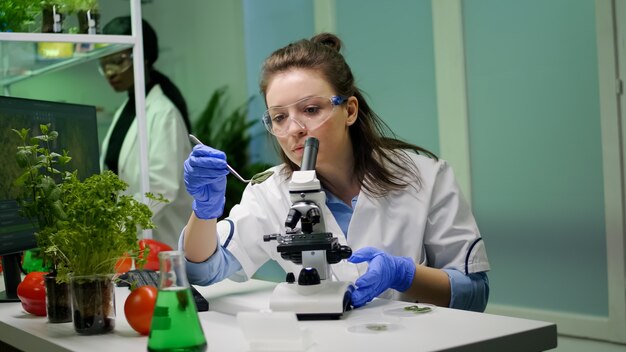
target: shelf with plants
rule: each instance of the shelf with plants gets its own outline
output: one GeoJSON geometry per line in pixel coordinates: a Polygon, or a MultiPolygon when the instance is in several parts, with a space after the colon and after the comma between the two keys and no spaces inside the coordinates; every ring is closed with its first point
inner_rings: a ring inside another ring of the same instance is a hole
{"type": "Polygon", "coordinates": [[[98,58],[102,56],[134,45],[136,41],[134,37],[114,36],[94,36],[98,32],[100,16],[99,0],[3,0],[0,4],[0,85],[4,86],[5,94],[9,93],[8,86],[21,80],[40,74],[98,58]],[[106,45],[106,49],[101,48],[106,45]]]}
{"type": "MultiPolygon", "coordinates": [[[[0,86],[7,87],[20,81],[46,73],[64,69],[82,63],[94,60],[113,53],[123,50],[132,46],[132,44],[128,43],[128,38],[122,41],[112,42],[109,40],[103,42],[84,51],[72,50],[67,57],[51,59],[38,57],[37,48],[39,43],[45,43],[42,41],[3,41],[7,33],[0,33],[0,57],[3,59],[0,62],[0,86]]],[[[47,41],[51,39],[46,37],[46,43],[64,43],[60,41],[47,41]]],[[[73,41],[68,41],[72,45],[79,42],[73,41]]],[[[94,36],[80,35],[82,37],[92,37],[94,36]]],[[[109,38],[98,38],[101,39],[111,39],[109,38]]]]}

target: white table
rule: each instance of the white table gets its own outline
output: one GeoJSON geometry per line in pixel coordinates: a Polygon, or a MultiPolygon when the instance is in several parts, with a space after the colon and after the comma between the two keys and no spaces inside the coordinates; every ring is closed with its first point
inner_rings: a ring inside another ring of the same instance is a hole
{"type": "MultiPolygon", "coordinates": [[[[406,302],[376,300],[364,307],[346,313],[342,319],[333,321],[303,321],[297,323],[309,332],[314,344],[306,352],[339,351],[526,351],[541,351],[555,348],[557,344],[557,334],[556,325],[552,323],[435,307],[432,312],[408,317],[401,317],[389,314],[389,310],[406,306],[406,302]],[[398,328],[376,333],[357,333],[348,331],[357,325],[366,323],[384,323],[391,327],[398,328]]],[[[24,312],[19,303],[0,303],[0,340],[25,351],[146,351],[147,337],[140,336],[131,329],[124,316],[123,303],[128,294],[128,288],[116,288],[117,317],[115,330],[109,334],[86,336],[78,335],[73,329],[72,323],[49,324],[45,317],[35,317],[24,312]]],[[[248,344],[237,322],[236,313],[269,309],[268,299],[274,284],[256,280],[240,283],[227,280],[216,285],[198,288],[209,301],[211,311],[199,313],[209,351],[249,351],[248,344]]]]}

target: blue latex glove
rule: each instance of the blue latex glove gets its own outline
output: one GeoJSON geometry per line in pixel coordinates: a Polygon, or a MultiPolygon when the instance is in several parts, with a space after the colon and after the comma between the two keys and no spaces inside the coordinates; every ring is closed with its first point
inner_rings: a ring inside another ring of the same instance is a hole
{"type": "Polygon", "coordinates": [[[369,265],[366,273],[356,280],[355,284],[356,288],[352,293],[352,305],[356,308],[364,305],[382,293],[389,288],[402,292],[407,290],[412,285],[416,267],[414,261],[408,257],[400,257],[391,255],[373,247],[365,247],[354,252],[348,261],[352,263],[361,263],[367,261],[369,265]]]}
{"type": "Polygon", "coordinates": [[[188,192],[194,199],[192,207],[197,217],[201,219],[214,219],[218,218],[222,215],[225,203],[226,177],[230,171],[227,168],[226,156],[223,152],[205,145],[196,145],[184,163],[184,180],[188,192]]]}

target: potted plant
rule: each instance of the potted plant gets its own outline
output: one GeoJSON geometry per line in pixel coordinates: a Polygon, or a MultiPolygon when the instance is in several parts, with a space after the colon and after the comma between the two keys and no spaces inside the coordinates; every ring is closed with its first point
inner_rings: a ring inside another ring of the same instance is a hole
{"type": "Polygon", "coordinates": [[[41,33],[59,33],[63,32],[63,23],[65,19],[67,11],[69,10],[64,4],[63,0],[43,0],[40,2],[42,21],[41,33]]]}
{"type": "Polygon", "coordinates": [[[72,13],[76,12],[78,21],[78,33],[85,34],[95,34],[99,33],[100,16],[98,0],[62,0],[72,13]]]}
{"type": "MultiPolygon", "coordinates": [[[[49,125],[40,125],[41,134],[30,137],[30,129],[12,130],[19,135],[22,144],[17,147],[16,160],[23,173],[14,181],[21,194],[17,199],[21,214],[31,220],[37,228],[36,239],[39,250],[35,252],[41,263],[30,266],[51,271],[45,278],[47,313],[49,321],[53,323],[67,322],[71,321],[71,315],[69,289],[67,284],[56,281],[56,270],[59,259],[54,253],[45,251],[50,245],[50,236],[56,232],[58,228],[59,221],[65,217],[61,203],[62,183],[71,179],[71,172],[62,170],[72,159],[65,150],[62,154],[52,152],[52,146],[58,137],[58,133],[50,129],[49,125]]],[[[26,253],[26,258],[30,260],[30,253],[26,253]]]]}
{"type": "MultiPolygon", "coordinates": [[[[62,186],[62,198],[64,217],[59,223],[57,230],[49,238],[51,243],[46,249],[46,254],[59,258],[57,280],[70,283],[72,294],[72,304],[74,327],[77,332],[83,334],[95,334],[111,331],[114,327],[115,308],[113,278],[117,261],[125,255],[138,256],[139,248],[137,237],[138,229],[154,228],[151,218],[152,213],[148,205],[142,203],[131,196],[122,194],[128,186],[116,174],[107,170],[101,174],[93,175],[80,182],[75,173],[62,186]]],[[[157,201],[165,201],[162,196],[156,197],[149,193],[148,197],[157,201]]]]}

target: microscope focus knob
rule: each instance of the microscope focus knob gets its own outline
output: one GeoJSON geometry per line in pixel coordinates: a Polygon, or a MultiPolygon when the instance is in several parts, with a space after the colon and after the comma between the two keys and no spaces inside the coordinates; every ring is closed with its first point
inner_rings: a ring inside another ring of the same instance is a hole
{"type": "Polygon", "coordinates": [[[286,279],[285,279],[287,283],[292,284],[295,282],[295,276],[293,272],[288,272],[286,275],[286,279]]]}
{"type": "Polygon", "coordinates": [[[352,251],[350,247],[345,245],[341,245],[340,248],[340,257],[343,259],[347,259],[352,255],[352,251]]]}
{"type": "Polygon", "coordinates": [[[301,270],[298,279],[298,284],[303,286],[314,285],[320,284],[320,277],[318,271],[314,268],[310,267],[306,267],[301,270]]]}

